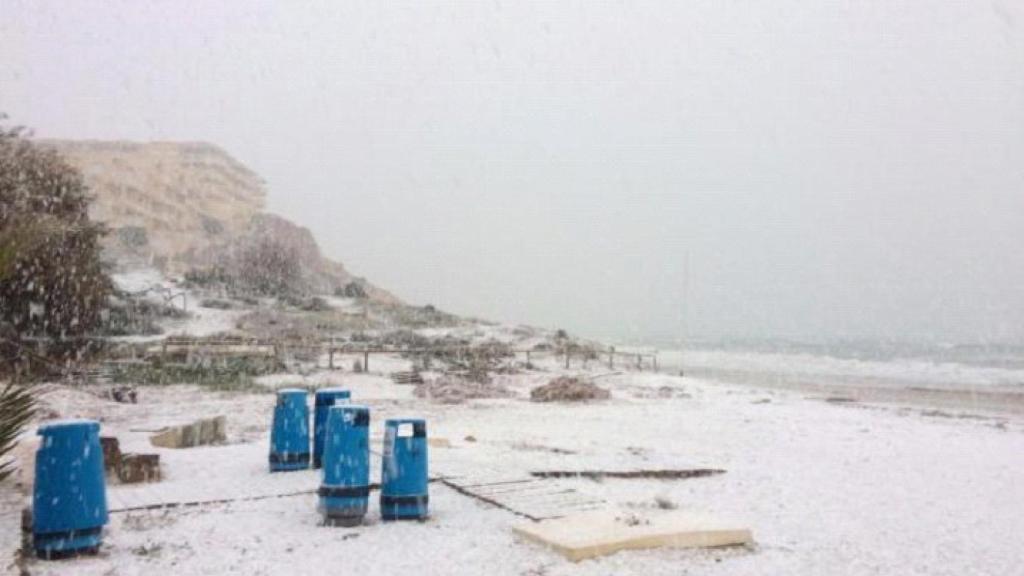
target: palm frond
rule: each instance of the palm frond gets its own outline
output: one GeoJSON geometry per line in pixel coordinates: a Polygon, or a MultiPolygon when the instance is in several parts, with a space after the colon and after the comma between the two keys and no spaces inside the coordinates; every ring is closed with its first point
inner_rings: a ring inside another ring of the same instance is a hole
{"type": "Polygon", "coordinates": [[[13,462],[6,458],[16,445],[18,438],[34,415],[36,408],[36,399],[34,393],[34,385],[12,383],[5,384],[0,392],[0,482],[14,473],[15,467],[13,462]]]}

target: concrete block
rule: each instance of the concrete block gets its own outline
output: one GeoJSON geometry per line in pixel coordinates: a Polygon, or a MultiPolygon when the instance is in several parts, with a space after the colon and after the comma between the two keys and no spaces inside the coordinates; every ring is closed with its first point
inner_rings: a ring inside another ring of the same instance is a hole
{"type": "Polygon", "coordinates": [[[173,448],[180,448],[184,447],[182,443],[182,427],[170,427],[153,434],[150,438],[150,442],[154,447],[173,448]]]}
{"type": "Polygon", "coordinates": [[[118,470],[118,476],[122,483],[159,482],[161,478],[159,455],[155,454],[124,454],[121,460],[121,464],[118,470]]]}
{"type": "Polygon", "coordinates": [[[181,447],[185,448],[199,445],[201,422],[192,424],[181,426],[181,447]]]}
{"type": "Polygon", "coordinates": [[[192,426],[198,425],[198,440],[197,445],[207,445],[226,442],[226,416],[219,416],[214,418],[200,420],[192,426]]]}
{"type": "Polygon", "coordinates": [[[120,450],[119,440],[115,437],[105,436],[100,436],[100,442],[103,454],[104,468],[106,473],[111,474],[116,472],[120,466],[122,454],[120,450]]]}
{"type": "Polygon", "coordinates": [[[222,443],[226,441],[226,416],[218,416],[213,418],[201,419],[189,424],[165,428],[150,437],[150,441],[153,446],[168,448],[183,448],[222,443]]]}
{"type": "Polygon", "coordinates": [[[225,443],[227,440],[227,433],[226,416],[221,416],[213,417],[214,429],[214,434],[213,443],[225,443]]]}

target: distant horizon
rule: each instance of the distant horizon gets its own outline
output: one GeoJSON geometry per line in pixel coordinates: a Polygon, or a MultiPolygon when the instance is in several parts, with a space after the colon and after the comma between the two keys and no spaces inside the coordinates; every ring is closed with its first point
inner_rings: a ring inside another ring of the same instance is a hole
{"type": "MultiPolygon", "coordinates": [[[[676,338],[663,335],[642,337],[636,340],[622,339],[616,340],[626,343],[644,344],[669,348],[680,344],[702,346],[729,345],[748,346],[789,344],[796,346],[835,346],[867,344],[884,345],[895,347],[918,347],[943,348],[976,347],[997,349],[1002,348],[1021,348],[1024,352],[1024,339],[1012,340],[959,340],[938,338],[933,335],[901,336],[896,338],[879,335],[811,335],[771,334],[750,335],[734,334],[706,334],[704,335],[692,335],[687,338],[676,338]]],[[[605,339],[603,336],[594,339],[605,339]]],[[[609,336],[607,339],[616,339],[609,336]]]]}

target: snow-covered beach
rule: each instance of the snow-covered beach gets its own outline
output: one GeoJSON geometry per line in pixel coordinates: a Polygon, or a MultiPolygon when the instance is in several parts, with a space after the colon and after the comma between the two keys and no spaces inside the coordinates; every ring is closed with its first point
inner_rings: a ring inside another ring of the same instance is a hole
{"type": "Polygon", "coordinates": [[[739,2],[618,1],[214,2],[1,0],[0,5],[0,576],[265,575],[741,576],[1024,575],[1024,0],[933,2],[739,2]]]}
{"type": "MultiPolygon", "coordinates": [[[[545,370],[495,376],[514,396],[444,406],[413,397],[410,386],[396,385],[382,372],[362,374],[327,372],[260,379],[266,390],[212,392],[193,386],[143,387],[139,405],[115,404],[79,390],[56,388],[45,397],[46,406],[63,417],[95,417],[127,447],[161,453],[164,482],[137,486],[110,485],[111,508],[150,501],[239,500],[187,507],[113,512],[100,555],[58,562],[30,560],[23,564],[30,574],[395,573],[407,570],[425,574],[926,574],[1011,574],[1017,572],[1024,543],[1024,468],[1024,421],[1019,414],[972,409],[968,406],[940,410],[912,403],[844,401],[803,388],[736,385],[690,377],[625,371],[613,373],[595,364],[584,374],[612,392],[612,399],[578,404],[530,403],[528,391],[564,371],[553,364],[545,370]],[[682,480],[620,479],[561,479],[563,486],[622,510],[655,511],[666,507],[707,512],[742,522],[753,531],[757,546],[737,549],[629,551],[574,564],[544,547],[520,540],[509,528],[519,517],[468,497],[439,482],[431,483],[431,520],[422,524],[382,524],[377,515],[374,494],[366,525],[354,529],[322,527],[316,508],[316,471],[270,476],[265,467],[273,388],[298,384],[349,387],[355,400],[372,408],[373,449],[378,451],[384,417],[423,416],[429,422],[431,476],[466,472],[523,473],[552,470],[716,468],[726,473],[682,480]],[[228,445],[174,450],[149,448],[145,428],[219,414],[228,415],[228,445]],[[292,494],[251,500],[248,495],[292,494]]],[[[17,573],[11,557],[19,511],[6,500],[3,509],[5,566],[17,573]]],[[[394,370],[400,358],[380,365],[394,370]]]]}

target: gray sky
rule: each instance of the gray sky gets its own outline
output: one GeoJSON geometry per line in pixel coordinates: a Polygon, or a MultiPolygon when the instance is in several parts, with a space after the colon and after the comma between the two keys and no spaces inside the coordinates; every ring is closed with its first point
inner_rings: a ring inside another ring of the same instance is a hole
{"type": "Polygon", "coordinates": [[[223,147],[268,179],[271,209],[312,228],[327,253],[410,301],[486,317],[554,326],[598,336],[637,337],[679,333],[687,253],[690,264],[689,331],[693,334],[745,336],[877,336],[950,340],[1024,340],[1024,5],[1014,0],[917,1],[471,2],[50,2],[2,0],[0,8],[0,109],[45,137],[209,141],[223,147]]]}

